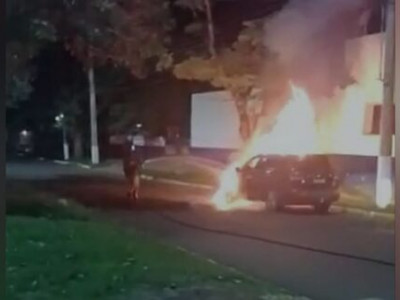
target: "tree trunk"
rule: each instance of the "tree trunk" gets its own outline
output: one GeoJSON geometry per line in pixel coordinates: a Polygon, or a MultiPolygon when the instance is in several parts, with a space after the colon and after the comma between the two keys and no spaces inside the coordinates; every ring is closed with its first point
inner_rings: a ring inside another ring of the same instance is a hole
{"type": "Polygon", "coordinates": [[[74,157],[77,160],[81,160],[83,157],[83,140],[81,132],[77,130],[76,129],[73,133],[73,137],[74,157]]]}
{"type": "Polygon", "coordinates": [[[207,19],[208,37],[208,42],[209,42],[208,46],[211,57],[216,57],[215,38],[214,22],[213,19],[212,10],[210,0],[203,0],[204,2],[207,19]]]}
{"type": "Polygon", "coordinates": [[[253,131],[251,119],[248,109],[248,102],[250,95],[251,89],[244,90],[236,91],[231,91],[231,94],[235,102],[236,109],[239,117],[239,132],[242,138],[243,142],[246,142],[250,138],[253,131]]]}
{"type": "Polygon", "coordinates": [[[247,102],[242,99],[238,99],[237,96],[234,101],[235,101],[236,108],[239,118],[239,132],[243,142],[245,142],[249,139],[250,135],[250,128],[251,126],[248,114],[247,113],[246,107],[246,103],[247,102]]]}
{"type": "Polygon", "coordinates": [[[241,113],[239,114],[240,124],[239,131],[243,141],[245,142],[250,138],[251,132],[251,127],[249,117],[247,114],[248,113],[241,113]]]}

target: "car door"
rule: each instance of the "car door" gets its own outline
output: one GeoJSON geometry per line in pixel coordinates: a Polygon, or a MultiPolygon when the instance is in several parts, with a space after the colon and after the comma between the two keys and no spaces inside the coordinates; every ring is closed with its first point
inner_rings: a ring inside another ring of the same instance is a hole
{"type": "Polygon", "coordinates": [[[255,189],[257,185],[256,182],[258,181],[257,176],[257,166],[259,166],[259,163],[261,159],[262,158],[258,156],[251,159],[242,167],[240,171],[241,175],[240,177],[241,179],[241,189],[245,196],[250,199],[256,199],[257,193],[256,189],[255,189]]]}
{"type": "Polygon", "coordinates": [[[253,192],[253,198],[259,200],[263,200],[267,199],[269,191],[275,186],[276,182],[277,164],[276,159],[269,157],[263,157],[258,161],[254,170],[254,174],[253,179],[251,183],[251,187],[250,187],[253,192]]]}
{"type": "Polygon", "coordinates": [[[263,190],[262,192],[265,198],[269,192],[274,192],[281,187],[284,182],[282,182],[282,178],[283,160],[279,157],[272,156],[264,161],[263,168],[263,190]]]}

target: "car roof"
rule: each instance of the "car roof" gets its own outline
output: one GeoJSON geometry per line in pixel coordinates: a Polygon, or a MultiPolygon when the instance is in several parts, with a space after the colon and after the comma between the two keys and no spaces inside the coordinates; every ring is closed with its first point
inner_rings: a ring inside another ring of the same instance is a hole
{"type": "Polygon", "coordinates": [[[309,161],[315,159],[319,160],[321,159],[324,161],[329,161],[328,156],[329,155],[323,154],[311,154],[303,156],[297,155],[285,155],[275,154],[271,154],[269,155],[262,155],[254,156],[260,158],[263,160],[270,160],[285,161],[300,162],[305,161],[309,161]]]}

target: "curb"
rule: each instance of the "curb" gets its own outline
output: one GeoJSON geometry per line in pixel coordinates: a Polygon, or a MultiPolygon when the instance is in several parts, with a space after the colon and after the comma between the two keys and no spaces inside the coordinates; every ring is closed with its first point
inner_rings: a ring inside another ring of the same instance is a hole
{"type": "Polygon", "coordinates": [[[95,168],[95,166],[81,163],[70,161],[57,160],[53,160],[51,161],[57,164],[64,165],[73,165],[86,169],[91,169],[95,168]]]}
{"type": "Polygon", "coordinates": [[[348,213],[356,215],[361,215],[366,217],[375,218],[375,217],[379,218],[383,218],[391,221],[395,219],[395,217],[394,213],[380,212],[379,211],[367,210],[359,208],[348,207],[340,205],[332,205],[332,208],[339,210],[341,212],[348,213]]]}

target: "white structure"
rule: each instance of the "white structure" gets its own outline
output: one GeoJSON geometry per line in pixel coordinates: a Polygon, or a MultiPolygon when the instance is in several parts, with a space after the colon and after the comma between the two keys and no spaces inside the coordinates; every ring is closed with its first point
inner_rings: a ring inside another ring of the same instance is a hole
{"type": "MultiPolygon", "coordinates": [[[[326,124],[328,131],[322,131],[322,136],[328,142],[324,149],[328,153],[354,155],[377,156],[379,152],[380,135],[371,135],[365,134],[365,128],[372,122],[370,105],[381,104],[383,95],[383,84],[381,78],[383,59],[383,34],[372,34],[348,41],[346,48],[346,63],[352,76],[358,83],[337,94],[338,99],[333,99],[331,103],[340,103],[339,107],[332,109],[332,117],[326,124]]],[[[235,105],[227,92],[223,91],[202,93],[192,95],[191,136],[191,147],[198,148],[231,149],[238,149],[242,143],[239,131],[239,120],[235,105]]]]}
{"type": "Polygon", "coordinates": [[[193,94],[191,102],[192,107],[191,112],[191,139],[190,143],[191,147],[198,148],[236,149],[240,147],[242,142],[239,132],[239,120],[235,105],[226,91],[219,91],[217,92],[212,92],[193,94]]]}

